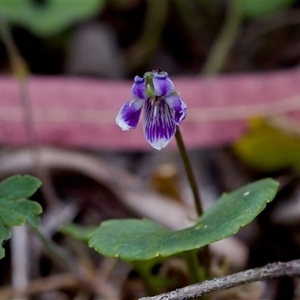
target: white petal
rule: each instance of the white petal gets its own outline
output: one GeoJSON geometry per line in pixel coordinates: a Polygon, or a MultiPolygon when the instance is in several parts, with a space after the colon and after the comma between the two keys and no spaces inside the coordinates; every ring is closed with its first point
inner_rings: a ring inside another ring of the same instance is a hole
{"type": "Polygon", "coordinates": [[[138,123],[141,111],[144,101],[145,100],[137,99],[126,102],[123,106],[122,106],[117,116],[116,120],[116,124],[123,130],[128,130],[132,128],[136,128],[136,127],[138,123]]]}
{"type": "Polygon", "coordinates": [[[174,112],[164,100],[161,100],[152,104],[151,103],[150,99],[147,99],[145,103],[144,120],[144,133],[147,140],[154,148],[160,150],[166,146],[175,134],[176,129],[176,125],[174,121],[174,112]]]}
{"type": "Polygon", "coordinates": [[[175,111],[174,120],[176,124],[176,125],[180,125],[185,118],[186,116],[187,105],[183,102],[177,94],[173,94],[164,98],[164,99],[171,108],[175,111]]]}

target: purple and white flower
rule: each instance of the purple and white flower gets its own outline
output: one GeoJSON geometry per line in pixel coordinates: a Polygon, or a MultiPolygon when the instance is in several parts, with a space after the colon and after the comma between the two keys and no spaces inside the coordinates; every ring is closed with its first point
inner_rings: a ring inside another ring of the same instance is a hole
{"type": "Polygon", "coordinates": [[[145,73],[143,78],[136,76],[131,91],[133,95],[134,99],[125,103],[120,110],[116,120],[117,125],[123,130],[127,130],[138,127],[137,126],[143,106],[144,116],[143,128],[146,140],[156,149],[160,150],[166,146],[175,134],[177,125],[180,125],[186,116],[186,105],[180,98],[174,89],[174,85],[166,72],[162,72],[158,70],[153,70],[155,71],[145,73]]]}

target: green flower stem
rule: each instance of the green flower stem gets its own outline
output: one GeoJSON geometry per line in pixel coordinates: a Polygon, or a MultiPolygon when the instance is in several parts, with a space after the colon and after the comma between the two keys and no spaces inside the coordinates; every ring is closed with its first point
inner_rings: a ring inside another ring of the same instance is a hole
{"type": "Polygon", "coordinates": [[[146,7],[146,12],[142,30],[141,36],[137,42],[131,47],[127,53],[127,58],[129,61],[130,71],[135,70],[141,66],[146,64],[153,56],[157,50],[161,42],[164,25],[168,17],[169,7],[169,2],[166,0],[159,0],[159,9],[157,9],[157,1],[147,0],[145,1],[146,7]]]}
{"type": "MultiPolygon", "coordinates": [[[[199,264],[199,259],[201,259],[202,258],[198,255],[200,254],[201,257],[201,252],[199,253],[197,249],[195,250],[188,251],[183,253],[183,256],[185,260],[190,278],[191,283],[194,284],[205,281],[208,277],[206,266],[205,264],[199,264]]],[[[195,300],[207,300],[211,298],[207,295],[203,295],[205,296],[195,298],[195,300]]],[[[208,247],[207,247],[202,248],[208,251],[208,247]]],[[[204,253],[207,251],[203,252],[204,253]]]]}
{"type": "Polygon", "coordinates": [[[203,214],[203,212],[200,195],[198,189],[197,183],[194,174],[188,155],[185,147],[178,125],[177,128],[175,135],[178,147],[180,151],[180,153],[182,157],[185,169],[188,179],[189,183],[191,187],[194,199],[195,206],[199,217],[203,214]]]}
{"type": "Polygon", "coordinates": [[[204,268],[201,266],[199,266],[198,258],[197,253],[198,255],[198,250],[192,250],[190,251],[184,252],[183,254],[188,270],[190,277],[191,282],[194,284],[194,283],[198,283],[203,281],[207,278],[205,272],[204,268]]]}
{"type": "Polygon", "coordinates": [[[133,269],[137,271],[141,277],[144,283],[146,289],[149,295],[155,295],[160,293],[161,292],[157,285],[156,275],[153,275],[149,270],[147,267],[147,262],[143,261],[133,261],[129,262],[133,269]]]}
{"type": "Polygon", "coordinates": [[[73,271],[74,271],[74,265],[71,261],[71,257],[70,256],[64,249],[60,247],[56,244],[46,235],[38,228],[31,227],[34,232],[35,232],[46,249],[53,259],[62,267],[68,270],[73,271]]]}
{"type": "MultiPolygon", "coordinates": [[[[191,278],[193,282],[199,282],[204,280],[208,278],[209,276],[210,263],[211,259],[209,248],[208,246],[204,246],[200,252],[196,250],[189,251],[184,254],[185,259],[189,272],[191,278]],[[200,260],[201,265],[198,264],[200,260]],[[199,272],[199,267],[200,269],[201,272],[199,272]],[[196,255],[199,253],[199,256],[196,255]]],[[[194,174],[184,143],[178,125],[175,135],[179,150],[182,157],[185,169],[188,179],[190,185],[193,193],[196,208],[199,218],[203,213],[202,204],[198,187],[194,174]]]]}
{"type": "Polygon", "coordinates": [[[206,62],[201,73],[203,75],[215,75],[219,73],[223,68],[227,58],[233,45],[237,38],[243,17],[241,12],[240,5],[239,1],[228,1],[228,10],[223,26],[219,35],[213,45],[206,62]]]}

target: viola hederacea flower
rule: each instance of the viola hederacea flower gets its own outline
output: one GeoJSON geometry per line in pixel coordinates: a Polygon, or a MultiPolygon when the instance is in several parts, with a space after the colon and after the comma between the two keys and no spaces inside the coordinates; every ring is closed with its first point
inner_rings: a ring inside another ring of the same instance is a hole
{"type": "Polygon", "coordinates": [[[143,77],[135,76],[133,85],[131,91],[133,95],[134,99],[125,103],[120,110],[116,120],[117,125],[123,130],[128,130],[137,127],[142,108],[144,112],[143,129],[146,140],[156,149],[160,150],[166,146],[175,134],[177,125],[180,125],[186,116],[186,105],[181,99],[178,94],[180,94],[174,90],[174,84],[169,77],[167,73],[159,70],[153,70],[155,71],[145,73],[143,77]]]}

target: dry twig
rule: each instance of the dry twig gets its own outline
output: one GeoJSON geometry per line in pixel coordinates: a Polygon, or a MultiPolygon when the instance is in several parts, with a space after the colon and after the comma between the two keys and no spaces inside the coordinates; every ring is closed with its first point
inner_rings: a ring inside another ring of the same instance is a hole
{"type": "Polygon", "coordinates": [[[151,297],[140,298],[140,300],[186,300],[195,298],[216,291],[224,290],[244,284],[271,278],[274,278],[284,276],[300,276],[300,259],[291,261],[285,263],[281,262],[272,263],[260,268],[251,269],[234,274],[222,277],[196,284],[192,285],[163,294],[151,297]]]}

